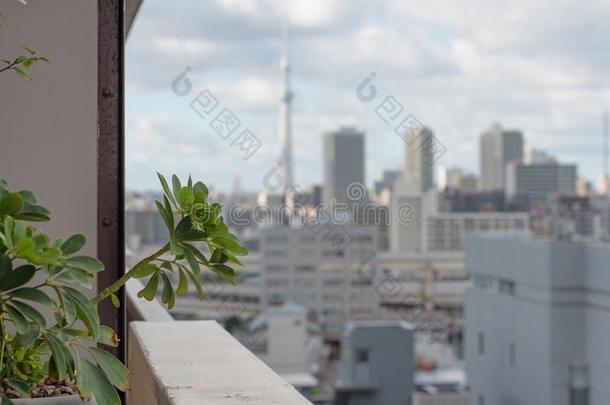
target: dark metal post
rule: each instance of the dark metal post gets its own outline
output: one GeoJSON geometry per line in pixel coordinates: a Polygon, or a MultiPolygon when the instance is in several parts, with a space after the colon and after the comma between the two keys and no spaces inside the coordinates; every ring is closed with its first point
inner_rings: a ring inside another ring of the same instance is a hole
{"type": "MultiPolygon", "coordinates": [[[[102,290],[120,277],[125,272],[124,241],[124,60],[124,7],[123,0],[98,0],[98,159],[97,192],[98,210],[97,219],[98,231],[97,250],[99,259],[105,264],[105,271],[98,274],[98,291],[102,290]]],[[[126,358],[125,296],[122,289],[118,294],[121,304],[120,309],[116,309],[108,298],[99,304],[99,311],[102,323],[111,327],[119,334],[120,344],[116,351],[117,356],[125,362],[126,358]]]]}

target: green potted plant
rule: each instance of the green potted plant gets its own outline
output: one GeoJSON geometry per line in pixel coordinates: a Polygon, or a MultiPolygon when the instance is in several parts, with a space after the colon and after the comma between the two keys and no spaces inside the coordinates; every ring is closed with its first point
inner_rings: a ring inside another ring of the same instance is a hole
{"type": "Polygon", "coordinates": [[[141,260],[110,286],[91,299],[82,293],[82,289],[91,289],[95,274],[105,269],[97,258],[78,254],[85,244],[85,236],[78,234],[63,240],[53,240],[34,226],[35,222],[50,220],[50,212],[39,204],[31,191],[11,192],[6,181],[0,181],[0,405],[19,404],[59,405],[96,403],[100,405],[119,405],[120,401],[117,391],[129,389],[128,369],[103,347],[118,346],[118,335],[110,328],[100,324],[96,303],[109,298],[116,305],[120,304],[115,293],[131,278],[145,279],[145,285],[137,296],[152,301],[160,288],[162,302],[172,309],[176,295],[186,294],[191,283],[202,300],[205,294],[198,278],[203,268],[207,268],[229,283],[235,283],[235,265],[242,265],[237,256],[248,254],[246,250],[224,224],[220,204],[208,202],[208,188],[201,182],[193,183],[190,176],[185,186],[173,175],[171,189],[164,177],[159,174],[163,195],[162,201],[156,201],[157,209],[169,231],[168,241],[156,252],[141,260]],[[176,287],[171,283],[172,278],[178,280],[176,287]]]}

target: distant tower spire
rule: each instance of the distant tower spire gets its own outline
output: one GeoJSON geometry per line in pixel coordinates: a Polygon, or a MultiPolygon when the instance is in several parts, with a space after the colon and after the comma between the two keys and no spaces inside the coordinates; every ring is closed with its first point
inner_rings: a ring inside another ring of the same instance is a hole
{"type": "Polygon", "coordinates": [[[292,147],[291,107],[293,95],[290,89],[290,84],[289,80],[290,68],[288,56],[288,24],[286,19],[282,20],[282,51],[280,60],[281,80],[281,96],[278,111],[278,133],[280,152],[280,169],[284,183],[284,193],[293,189],[292,147]]]}
{"type": "Polygon", "coordinates": [[[603,162],[604,168],[603,166],[604,181],[607,182],[608,180],[608,112],[607,110],[604,114],[603,134],[604,140],[603,158],[603,162]]]}

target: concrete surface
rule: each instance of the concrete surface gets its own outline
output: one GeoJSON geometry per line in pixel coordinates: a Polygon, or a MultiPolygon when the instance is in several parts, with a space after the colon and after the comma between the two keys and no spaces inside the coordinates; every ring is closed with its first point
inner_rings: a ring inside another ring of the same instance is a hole
{"type": "Polygon", "coordinates": [[[312,405],[305,398],[254,355],[250,352],[214,321],[149,322],[137,321],[130,323],[129,365],[131,373],[131,390],[128,397],[130,404],[165,405],[233,405],[246,403],[250,405],[264,404],[269,405],[312,405]]]}

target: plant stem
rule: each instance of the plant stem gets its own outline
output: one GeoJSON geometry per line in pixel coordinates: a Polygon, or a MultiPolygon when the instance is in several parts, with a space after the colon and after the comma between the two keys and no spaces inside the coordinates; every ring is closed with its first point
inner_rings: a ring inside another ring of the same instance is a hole
{"type": "Polygon", "coordinates": [[[0,361],[0,367],[2,367],[0,370],[0,380],[4,377],[8,369],[8,363],[9,359],[7,355],[7,366],[3,368],[4,360],[4,355],[6,347],[6,342],[7,338],[6,333],[6,328],[4,322],[4,314],[2,306],[0,304],[0,330],[2,342],[2,345],[0,361]]]}
{"type": "Polygon", "coordinates": [[[136,271],[140,269],[143,265],[147,264],[156,259],[160,256],[169,251],[169,242],[160,249],[151,255],[142,259],[121,277],[111,285],[102,291],[90,301],[94,304],[96,304],[103,300],[115,292],[123,286],[133,275],[136,271]]]}
{"type": "Polygon", "coordinates": [[[11,69],[11,68],[17,64],[17,61],[15,60],[13,61],[9,64],[3,68],[0,69],[0,72],[4,72],[3,71],[11,69]]]}

